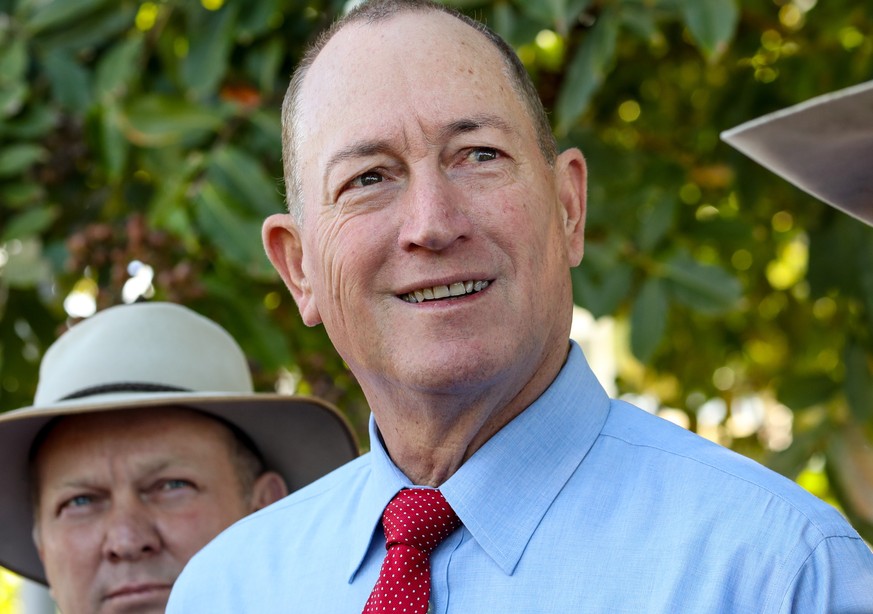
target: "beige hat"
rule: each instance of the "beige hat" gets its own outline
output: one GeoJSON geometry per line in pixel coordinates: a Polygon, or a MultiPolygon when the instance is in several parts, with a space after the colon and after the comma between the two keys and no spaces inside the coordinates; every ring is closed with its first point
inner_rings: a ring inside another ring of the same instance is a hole
{"type": "Polygon", "coordinates": [[[41,364],[37,391],[33,406],[0,415],[0,565],[45,584],[44,571],[31,537],[33,515],[29,479],[29,451],[39,431],[54,417],[89,412],[181,405],[221,418],[245,433],[259,450],[268,468],[281,473],[292,492],[358,456],[357,442],[346,421],[336,409],[319,399],[275,394],[255,394],[245,356],[233,338],[216,323],[184,307],[175,304],[155,302],[111,307],[72,327],[47,350],[41,364]]]}
{"type": "Polygon", "coordinates": [[[864,222],[873,225],[873,80],[859,85],[828,94],[748,122],[722,133],[722,139],[757,162],[814,196],[864,222]]]}

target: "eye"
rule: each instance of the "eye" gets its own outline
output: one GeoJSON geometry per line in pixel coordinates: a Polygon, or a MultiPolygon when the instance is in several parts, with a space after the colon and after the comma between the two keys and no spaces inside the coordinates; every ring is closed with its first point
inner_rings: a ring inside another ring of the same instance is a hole
{"type": "Polygon", "coordinates": [[[379,172],[372,170],[361,174],[350,181],[347,187],[352,188],[367,187],[382,182],[384,178],[379,172]]]}
{"type": "Polygon", "coordinates": [[[84,513],[88,513],[98,502],[97,496],[88,494],[79,494],[70,497],[62,501],[57,508],[57,515],[67,516],[72,514],[77,516],[84,513]]]}
{"type": "Polygon", "coordinates": [[[496,149],[488,147],[477,147],[469,150],[467,157],[470,160],[474,162],[486,162],[494,160],[498,158],[499,154],[496,149]]]}
{"type": "Polygon", "coordinates": [[[64,502],[62,507],[82,507],[91,504],[93,501],[93,497],[89,495],[78,495],[71,498],[64,502]]]}
{"type": "Polygon", "coordinates": [[[181,479],[167,479],[160,484],[160,489],[165,491],[176,490],[180,489],[193,487],[193,484],[189,481],[181,479]]]}

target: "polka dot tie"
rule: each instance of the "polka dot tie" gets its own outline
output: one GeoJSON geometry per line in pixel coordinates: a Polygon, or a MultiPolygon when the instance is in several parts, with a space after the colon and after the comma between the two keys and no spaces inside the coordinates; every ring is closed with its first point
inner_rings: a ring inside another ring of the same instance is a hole
{"type": "Polygon", "coordinates": [[[363,610],[363,614],[395,613],[400,614],[425,614],[428,610],[431,583],[429,556],[439,543],[460,525],[460,520],[438,490],[418,488],[401,490],[384,510],[383,517],[387,552],[376,584],[363,610]]]}

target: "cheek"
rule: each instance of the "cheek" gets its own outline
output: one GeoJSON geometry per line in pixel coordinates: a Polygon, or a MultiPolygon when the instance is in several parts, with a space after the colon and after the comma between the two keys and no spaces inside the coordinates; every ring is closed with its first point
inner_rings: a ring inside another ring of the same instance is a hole
{"type": "Polygon", "coordinates": [[[160,533],[165,546],[183,563],[196,553],[221,531],[243,516],[244,512],[231,502],[213,502],[207,505],[190,506],[182,510],[175,510],[162,516],[158,523],[160,533]]]}
{"type": "Polygon", "coordinates": [[[334,317],[342,317],[366,292],[372,291],[382,265],[391,249],[391,217],[380,211],[343,216],[326,220],[312,233],[314,240],[307,243],[308,275],[312,275],[313,290],[321,308],[335,311],[334,317]]]}

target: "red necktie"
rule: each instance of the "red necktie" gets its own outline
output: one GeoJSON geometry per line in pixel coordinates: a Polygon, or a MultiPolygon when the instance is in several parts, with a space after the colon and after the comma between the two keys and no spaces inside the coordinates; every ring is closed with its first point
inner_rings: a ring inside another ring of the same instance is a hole
{"type": "Polygon", "coordinates": [[[439,543],[460,525],[460,520],[438,490],[418,488],[401,490],[384,510],[383,517],[387,552],[377,581],[362,614],[379,614],[383,612],[401,614],[423,614],[427,612],[430,595],[430,571],[429,556],[439,543]]]}

